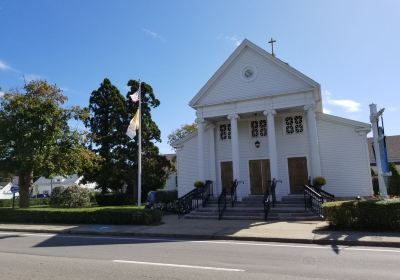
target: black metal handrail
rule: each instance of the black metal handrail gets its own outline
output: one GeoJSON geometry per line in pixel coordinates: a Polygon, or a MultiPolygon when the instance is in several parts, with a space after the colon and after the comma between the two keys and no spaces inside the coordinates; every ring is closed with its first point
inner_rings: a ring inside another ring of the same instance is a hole
{"type": "Polygon", "coordinates": [[[223,189],[221,193],[218,198],[218,219],[220,220],[222,217],[226,209],[227,205],[226,193],[226,189],[223,189]]]}
{"type": "Polygon", "coordinates": [[[206,180],[204,187],[201,194],[202,196],[202,205],[204,208],[209,201],[211,196],[212,196],[213,192],[213,182],[210,180],[206,180]]]}
{"type": "MultiPolygon", "coordinates": [[[[277,180],[274,178],[271,180],[266,181],[270,183],[270,190],[266,192],[272,196],[272,207],[275,207],[276,199],[276,189],[277,183],[282,183],[282,181],[281,180],[277,180]]],[[[271,200],[270,197],[269,200],[271,200]]]]}
{"type": "Polygon", "coordinates": [[[203,188],[197,188],[192,190],[183,196],[178,199],[175,203],[176,210],[179,218],[180,217],[185,214],[189,213],[193,210],[199,208],[200,206],[205,207],[209,200],[212,194],[213,182],[209,180],[207,180],[203,188]]]}
{"type": "Polygon", "coordinates": [[[231,204],[233,208],[234,206],[237,201],[237,187],[239,183],[245,184],[244,183],[244,181],[242,181],[235,179],[232,184],[231,189],[231,195],[230,193],[231,199],[231,204]]]}
{"type": "Polygon", "coordinates": [[[312,186],[306,185],[304,187],[304,196],[305,210],[309,209],[310,210],[314,213],[323,218],[324,217],[323,215],[322,204],[327,201],[331,201],[335,200],[334,195],[331,194],[325,191],[323,191],[312,186]]]}
{"type": "Polygon", "coordinates": [[[263,199],[264,213],[264,217],[265,221],[267,220],[269,212],[271,206],[269,205],[271,204],[270,201],[270,195],[268,191],[266,192],[265,193],[263,199]]]}

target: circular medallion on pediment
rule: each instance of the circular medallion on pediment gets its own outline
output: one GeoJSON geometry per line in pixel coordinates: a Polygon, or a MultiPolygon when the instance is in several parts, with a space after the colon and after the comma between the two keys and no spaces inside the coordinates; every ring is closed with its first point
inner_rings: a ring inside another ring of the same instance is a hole
{"type": "Polygon", "coordinates": [[[251,81],[255,79],[257,73],[256,72],[256,68],[252,66],[249,65],[249,66],[244,67],[241,72],[241,78],[245,81],[251,81]]]}

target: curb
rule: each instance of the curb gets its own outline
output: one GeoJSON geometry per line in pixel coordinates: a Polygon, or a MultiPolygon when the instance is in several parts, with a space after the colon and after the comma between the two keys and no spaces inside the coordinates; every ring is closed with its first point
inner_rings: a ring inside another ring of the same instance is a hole
{"type": "Polygon", "coordinates": [[[9,232],[40,233],[80,235],[122,236],[131,237],[163,238],[169,238],[193,240],[220,240],[243,241],[264,242],[268,242],[302,244],[329,245],[335,246],[339,245],[348,246],[358,246],[381,247],[387,247],[400,248],[400,242],[386,241],[347,240],[317,239],[295,238],[263,237],[242,236],[208,235],[175,234],[161,233],[119,232],[105,232],[85,230],[80,230],[68,229],[64,230],[44,229],[22,229],[0,228],[0,231],[9,232]]]}

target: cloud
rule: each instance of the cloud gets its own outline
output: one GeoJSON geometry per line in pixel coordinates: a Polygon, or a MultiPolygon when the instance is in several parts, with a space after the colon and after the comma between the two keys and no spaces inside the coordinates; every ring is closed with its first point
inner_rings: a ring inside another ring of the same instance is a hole
{"type": "MultiPolygon", "coordinates": [[[[343,109],[347,112],[351,112],[352,113],[361,111],[361,103],[358,102],[354,100],[348,99],[336,99],[332,98],[332,94],[328,91],[324,90],[322,94],[326,100],[326,104],[339,107],[343,109]]],[[[325,108],[329,111],[331,109],[325,108]]]]}
{"type": "Polygon", "coordinates": [[[398,110],[398,108],[394,106],[388,106],[387,109],[388,112],[397,112],[398,110]]]}
{"type": "Polygon", "coordinates": [[[149,29],[145,28],[143,28],[142,31],[148,36],[156,40],[160,40],[160,41],[164,42],[166,41],[163,36],[162,36],[158,33],[149,29]]]}
{"type": "Polygon", "coordinates": [[[11,70],[12,68],[7,64],[3,61],[0,60],[0,71],[2,71],[11,70]]]}
{"type": "Polygon", "coordinates": [[[327,114],[331,114],[333,112],[331,110],[324,107],[323,109],[323,113],[327,114]]]}
{"type": "Polygon", "coordinates": [[[0,92],[0,98],[4,96],[5,92],[1,91],[0,92]]]}
{"type": "Polygon", "coordinates": [[[221,34],[216,38],[219,40],[226,40],[232,42],[236,47],[240,45],[242,43],[242,39],[239,39],[237,35],[225,35],[221,34]]]}

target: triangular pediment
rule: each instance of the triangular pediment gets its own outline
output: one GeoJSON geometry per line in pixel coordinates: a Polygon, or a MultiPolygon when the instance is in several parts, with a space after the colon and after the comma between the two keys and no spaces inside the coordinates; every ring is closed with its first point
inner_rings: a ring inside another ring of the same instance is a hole
{"type": "Polygon", "coordinates": [[[192,100],[189,104],[193,107],[198,107],[236,101],[247,100],[269,96],[299,92],[319,88],[319,84],[298,71],[247,40],[244,40],[242,43],[233,53],[192,100]]]}

